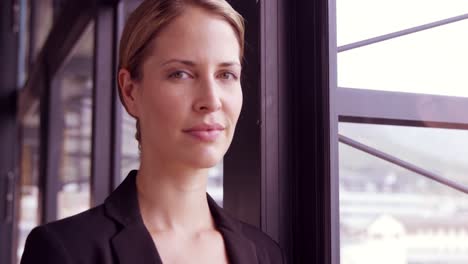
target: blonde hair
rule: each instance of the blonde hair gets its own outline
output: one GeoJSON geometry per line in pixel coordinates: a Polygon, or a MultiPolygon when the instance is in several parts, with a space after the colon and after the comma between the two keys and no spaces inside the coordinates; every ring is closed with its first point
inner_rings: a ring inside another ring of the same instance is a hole
{"type": "MultiPolygon", "coordinates": [[[[130,14],[124,28],[120,42],[119,53],[119,60],[118,65],[119,69],[127,69],[130,75],[133,80],[141,80],[142,76],[142,66],[151,49],[151,44],[161,30],[177,17],[182,14],[187,7],[199,7],[213,14],[220,16],[230,24],[234,31],[238,40],[240,48],[240,58],[242,62],[244,50],[244,21],[241,15],[237,12],[224,0],[145,0],[130,14]]],[[[141,137],[139,121],[138,118],[136,126],[137,130],[135,137],[140,144],[141,137]]],[[[119,96],[123,104],[121,92],[119,88],[119,96]]]]}

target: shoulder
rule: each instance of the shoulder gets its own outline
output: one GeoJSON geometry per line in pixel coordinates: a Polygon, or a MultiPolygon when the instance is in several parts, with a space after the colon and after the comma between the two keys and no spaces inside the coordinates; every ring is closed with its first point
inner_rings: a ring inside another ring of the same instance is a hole
{"type": "Polygon", "coordinates": [[[257,250],[257,254],[260,254],[261,258],[267,260],[266,263],[285,263],[283,253],[281,248],[278,243],[265,233],[258,228],[249,224],[240,221],[241,232],[251,241],[255,244],[257,250]]]}
{"type": "Polygon", "coordinates": [[[70,257],[62,244],[53,232],[51,232],[47,226],[41,226],[33,229],[27,238],[24,251],[21,260],[21,264],[25,264],[36,263],[39,261],[45,263],[71,263],[70,257]]]}
{"type": "Polygon", "coordinates": [[[103,206],[101,205],[83,212],[79,214],[43,225],[37,227],[32,230],[27,238],[24,251],[21,262],[22,264],[35,263],[40,259],[41,263],[71,263],[72,260],[92,254],[93,250],[97,247],[101,247],[116,231],[117,227],[115,223],[105,215],[103,206]]]}
{"type": "Polygon", "coordinates": [[[38,228],[43,228],[49,230],[49,232],[55,233],[59,238],[66,241],[71,240],[75,241],[84,238],[88,241],[92,241],[93,239],[103,235],[103,233],[112,233],[116,228],[115,223],[109,218],[105,214],[103,205],[100,205],[73,216],[49,223],[38,228]]]}

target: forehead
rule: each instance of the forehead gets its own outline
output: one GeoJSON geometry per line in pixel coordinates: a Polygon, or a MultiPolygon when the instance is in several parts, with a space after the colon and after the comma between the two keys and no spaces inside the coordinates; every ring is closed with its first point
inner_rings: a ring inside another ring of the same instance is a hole
{"type": "Polygon", "coordinates": [[[235,61],[239,62],[240,48],[238,40],[235,32],[231,25],[222,17],[199,8],[195,7],[188,7],[183,13],[168,24],[156,37],[151,48],[150,56],[157,60],[165,60],[175,58],[196,61],[214,61],[218,62],[225,61],[235,61]]]}

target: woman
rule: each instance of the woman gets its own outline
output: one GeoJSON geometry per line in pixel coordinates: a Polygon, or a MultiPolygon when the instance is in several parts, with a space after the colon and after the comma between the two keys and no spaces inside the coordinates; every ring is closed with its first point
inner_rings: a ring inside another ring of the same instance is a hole
{"type": "Polygon", "coordinates": [[[243,19],[223,0],[145,0],[130,16],[124,30],[120,45],[120,58],[118,78],[120,98],[127,111],[137,120],[137,137],[141,152],[141,164],[138,171],[132,171],[123,182],[106,200],[104,204],[75,216],[36,228],[29,234],[21,263],[235,263],[283,263],[281,251],[276,243],[260,231],[229,216],[206,194],[207,171],[222,159],[231,142],[242,105],[242,94],[240,80],[244,40],[243,19]]]}

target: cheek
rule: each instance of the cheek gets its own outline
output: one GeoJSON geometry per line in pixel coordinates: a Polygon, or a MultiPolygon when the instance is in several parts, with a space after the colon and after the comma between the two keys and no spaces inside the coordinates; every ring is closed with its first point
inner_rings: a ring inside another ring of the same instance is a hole
{"type": "Polygon", "coordinates": [[[156,126],[160,129],[165,127],[172,129],[172,125],[180,125],[183,121],[184,115],[187,111],[187,98],[183,95],[174,93],[172,87],[161,87],[153,89],[149,92],[143,94],[143,102],[144,100],[143,108],[145,119],[152,123],[152,126],[156,126]]]}

